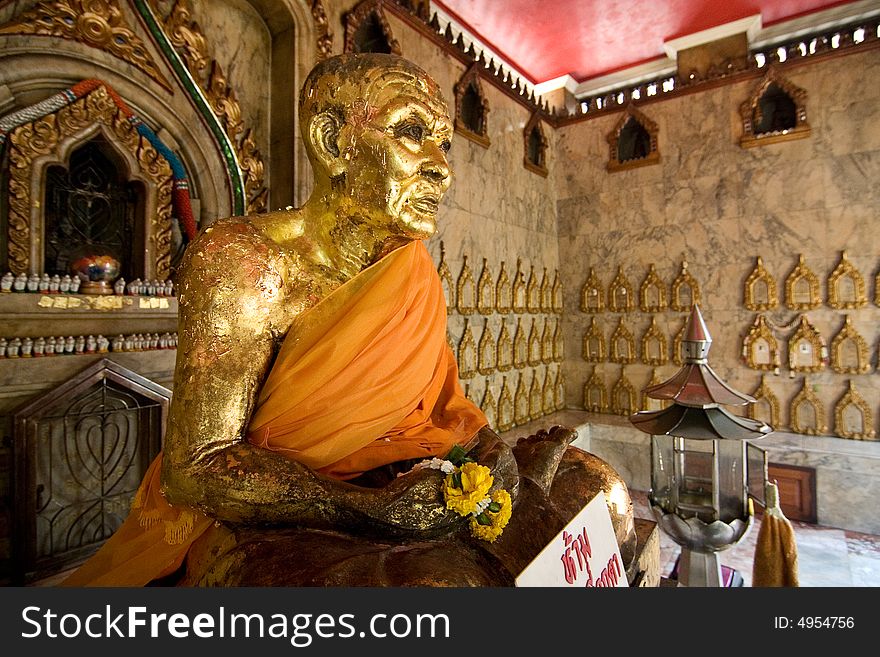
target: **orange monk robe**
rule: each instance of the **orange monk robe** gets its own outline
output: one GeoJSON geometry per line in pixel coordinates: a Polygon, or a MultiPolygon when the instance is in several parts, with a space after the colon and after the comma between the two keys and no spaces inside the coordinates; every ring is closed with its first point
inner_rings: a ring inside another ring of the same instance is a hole
{"type": "MultiPolygon", "coordinates": [[[[456,361],[446,341],[446,309],[441,285],[428,252],[420,241],[396,250],[337,289],[293,323],[263,387],[249,430],[248,440],[336,478],[351,478],[371,468],[410,458],[442,456],[455,444],[466,445],[487,422],[482,412],[465,397],[460,386],[456,361]]],[[[191,508],[168,505],[160,491],[161,453],[149,468],[136,495],[129,517],[104,546],[63,584],[69,586],[141,586],[177,570],[193,542],[209,528],[214,520],[191,508]]]]}

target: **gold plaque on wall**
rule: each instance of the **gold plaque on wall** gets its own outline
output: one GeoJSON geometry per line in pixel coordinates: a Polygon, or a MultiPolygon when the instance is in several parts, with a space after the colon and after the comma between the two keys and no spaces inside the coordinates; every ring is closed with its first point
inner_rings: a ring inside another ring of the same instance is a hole
{"type": "Polygon", "coordinates": [[[610,284],[608,292],[608,307],[611,312],[629,312],[633,310],[635,303],[632,286],[624,274],[622,266],[619,266],[615,277],[610,284]]]}
{"type": "Polygon", "coordinates": [[[541,361],[545,364],[553,363],[553,335],[550,326],[550,319],[544,318],[543,327],[541,335],[541,361]]]}
{"type": "Polygon", "coordinates": [[[685,336],[688,323],[687,319],[685,319],[684,323],[673,338],[672,353],[672,360],[675,365],[683,366],[684,362],[682,350],[682,343],[685,336]]]}
{"type": "Polygon", "coordinates": [[[551,290],[552,304],[552,311],[558,314],[562,314],[564,309],[563,290],[562,282],[561,282],[558,270],[555,270],[553,282],[551,290]]]}
{"type": "Polygon", "coordinates": [[[689,312],[692,308],[694,304],[699,304],[701,298],[699,285],[694,277],[689,273],[687,261],[683,261],[681,267],[680,273],[673,282],[671,288],[671,296],[670,305],[671,309],[681,312],[689,312]]]}
{"type": "Polygon", "coordinates": [[[520,372],[514,398],[514,420],[516,425],[521,425],[526,423],[530,420],[529,411],[529,394],[524,382],[524,372],[520,372]]]}
{"type": "Polygon", "coordinates": [[[611,412],[617,415],[628,417],[638,410],[636,407],[637,403],[636,391],[626,375],[625,368],[621,368],[621,373],[619,378],[612,387],[611,394],[611,412]]]}
{"type": "Polygon", "coordinates": [[[661,410],[669,406],[670,402],[666,400],[655,399],[650,397],[645,393],[647,389],[655,385],[659,384],[663,381],[660,377],[657,369],[655,367],[652,371],[652,375],[646,387],[642,389],[640,395],[641,405],[640,410],[656,411],[661,410]]]}
{"type": "Polygon", "coordinates": [[[477,308],[480,314],[489,315],[493,313],[495,308],[494,294],[495,288],[495,282],[489,268],[487,259],[483,257],[483,267],[478,281],[477,290],[477,308]]]}
{"type": "Polygon", "coordinates": [[[824,369],[828,355],[824,340],[809,320],[806,315],[800,315],[798,328],[789,340],[788,347],[789,368],[796,372],[817,372],[824,369]]]}
{"type": "Polygon", "coordinates": [[[820,435],[827,432],[825,413],[822,403],[813,390],[806,376],[804,377],[802,390],[792,399],[790,410],[791,428],[793,432],[810,435],[820,435]]]}
{"type": "Polygon", "coordinates": [[[471,379],[477,372],[477,349],[475,341],[469,325],[469,320],[465,319],[465,326],[462,338],[459,343],[458,355],[459,375],[461,379],[471,379]]]}
{"type": "Polygon", "coordinates": [[[498,430],[504,432],[513,428],[514,424],[514,404],[512,395],[507,383],[507,377],[502,377],[502,385],[498,401],[498,430]]]}
{"type": "Polygon", "coordinates": [[[830,358],[831,366],[834,371],[840,373],[854,374],[865,373],[870,370],[870,362],[868,345],[865,340],[852,325],[851,316],[845,315],[844,325],[831,341],[830,358]]]}
{"type": "Polygon", "coordinates": [[[605,361],[605,340],[602,332],[596,322],[596,318],[593,317],[589,326],[583,337],[583,349],[582,353],[584,361],[598,363],[605,361]]]}
{"type": "Polygon", "coordinates": [[[536,420],[543,416],[543,404],[542,389],[538,379],[539,379],[538,371],[533,368],[531,382],[529,389],[529,415],[531,420],[536,420]]]}
{"type": "Polygon", "coordinates": [[[835,434],[844,438],[863,440],[875,440],[876,434],[873,423],[873,415],[870,407],[861,395],[856,390],[853,382],[849,381],[848,390],[835,406],[834,412],[835,422],[835,434]]]}
{"type": "Polygon", "coordinates": [[[531,265],[527,284],[526,285],[526,308],[529,313],[535,314],[541,311],[541,298],[539,284],[536,276],[533,265],[531,265]]]}
{"type": "Polygon", "coordinates": [[[564,359],[564,340],[561,325],[561,318],[556,320],[555,324],[555,328],[553,336],[553,361],[560,362],[564,359]]]}
{"type": "Polygon", "coordinates": [[[527,301],[526,286],[524,275],[521,269],[521,261],[518,257],[512,292],[512,305],[514,313],[521,314],[526,312],[527,301]]]}
{"type": "Polygon", "coordinates": [[[459,312],[463,315],[468,315],[473,314],[476,310],[476,289],[473,275],[469,267],[466,254],[463,258],[463,264],[457,281],[456,290],[456,305],[459,312]]]}
{"type": "Polygon", "coordinates": [[[550,367],[546,367],[545,370],[542,388],[542,405],[543,415],[547,415],[556,411],[556,396],[555,392],[554,379],[551,375],[550,371],[550,367]]]}
{"type": "Polygon", "coordinates": [[[655,265],[651,263],[647,274],[640,287],[639,294],[639,301],[640,307],[643,312],[655,313],[664,311],[667,307],[666,292],[665,284],[656,272],[655,265]]]}
{"type": "Polygon", "coordinates": [[[758,370],[775,370],[779,368],[780,362],[778,342],[770,330],[764,315],[757,315],[754,321],[743,341],[742,355],[745,361],[750,368],[758,370]]]}
{"type": "Polygon", "coordinates": [[[778,308],[778,298],[776,282],[764,266],[762,258],[758,255],[756,265],[746,280],[744,288],[744,304],[747,309],[754,311],[772,310],[778,308]]]}
{"type": "Polygon", "coordinates": [[[451,274],[445,256],[446,256],[444,243],[440,241],[440,262],[438,266],[438,273],[446,300],[447,314],[453,314],[456,302],[455,288],[451,274]]]}
{"type": "Polygon", "coordinates": [[[540,335],[536,326],[536,320],[532,318],[528,339],[528,364],[534,367],[541,364],[541,342],[540,335]]]}
{"type": "Polygon", "coordinates": [[[478,346],[478,370],[480,374],[485,375],[492,374],[495,370],[496,342],[488,321],[490,320],[486,319],[478,346]]]}
{"type": "Polygon", "coordinates": [[[628,364],[636,362],[636,350],[634,337],[624,324],[623,318],[621,318],[609,341],[609,360],[615,363],[628,364]]]}
{"type": "Polygon", "coordinates": [[[502,261],[499,275],[496,283],[495,292],[495,308],[498,313],[503,314],[509,314],[512,308],[512,290],[508,275],[505,268],[505,262],[502,261]]]}
{"type": "Polygon", "coordinates": [[[587,379],[584,386],[584,409],[590,412],[601,413],[607,412],[607,391],[604,383],[594,367],[592,374],[587,379]]]}
{"type": "Polygon", "coordinates": [[[514,366],[518,369],[524,368],[528,361],[529,352],[528,341],[525,333],[522,327],[521,318],[517,318],[517,324],[514,336],[514,366]]]}
{"type": "Polygon", "coordinates": [[[766,422],[772,429],[779,429],[781,426],[781,406],[778,398],[769,387],[766,374],[762,376],[760,386],[751,394],[757,402],[746,405],[747,417],[754,420],[760,420],[766,422]],[[758,409],[766,405],[769,417],[759,417],[758,409]]]}
{"type": "Polygon", "coordinates": [[[496,353],[496,366],[499,371],[504,372],[509,371],[513,365],[513,342],[506,325],[506,320],[502,317],[501,328],[497,344],[496,353]]]}
{"type": "Polygon", "coordinates": [[[548,277],[546,266],[543,271],[540,287],[540,312],[549,313],[553,312],[552,283],[548,277]]]}
{"type": "Polygon", "coordinates": [[[590,267],[588,278],[583,287],[581,293],[581,310],[590,313],[596,313],[601,312],[604,308],[604,293],[602,284],[592,267],[590,267]]]}
{"type": "Polygon", "coordinates": [[[554,382],[555,396],[556,410],[563,410],[565,407],[565,384],[564,377],[561,366],[558,366],[556,377],[554,382]]]}
{"type": "Polygon", "coordinates": [[[817,308],[821,303],[820,286],[818,277],[806,264],[804,256],[800,254],[797,266],[790,273],[786,279],[785,283],[786,307],[795,310],[808,310],[817,308]]]}
{"type": "Polygon", "coordinates": [[[495,429],[497,422],[497,404],[488,381],[487,379],[487,383],[480,407],[488,421],[489,427],[495,429]]]}
{"type": "Polygon", "coordinates": [[[650,325],[642,337],[641,342],[641,358],[643,363],[649,365],[662,365],[666,364],[668,360],[667,353],[667,341],[666,337],[657,325],[656,316],[652,316],[650,325]]]}
{"type": "Polygon", "coordinates": [[[841,260],[829,277],[828,282],[828,306],[837,309],[855,309],[863,307],[867,304],[867,299],[864,279],[861,274],[849,260],[845,250],[841,254],[841,260]]]}

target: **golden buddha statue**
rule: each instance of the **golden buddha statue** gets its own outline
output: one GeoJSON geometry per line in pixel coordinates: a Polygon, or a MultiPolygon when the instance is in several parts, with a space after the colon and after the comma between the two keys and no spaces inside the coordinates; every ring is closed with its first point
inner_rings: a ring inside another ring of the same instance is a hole
{"type": "Polygon", "coordinates": [[[315,175],[314,191],[304,206],[256,216],[224,218],[207,227],[188,248],[179,275],[179,339],[173,400],[162,454],[149,468],[126,522],[95,556],[65,582],[69,585],[143,585],[153,583],[240,585],[506,585],[598,490],[605,490],[622,551],[633,552],[632,507],[624,484],[610,467],[589,454],[568,447],[575,434],[561,427],[529,438],[512,450],[488,427],[484,414],[462,394],[455,359],[446,341],[446,307],[439,278],[422,241],[434,235],[441,199],[452,179],[447,157],[454,128],[437,84],[416,65],[393,55],[362,54],[333,57],[318,64],[305,81],[299,104],[300,128],[315,175]],[[456,444],[492,473],[493,487],[508,490],[514,508],[509,528],[493,544],[468,537],[460,515],[445,505],[442,472],[413,465],[447,454],[456,444]]]}

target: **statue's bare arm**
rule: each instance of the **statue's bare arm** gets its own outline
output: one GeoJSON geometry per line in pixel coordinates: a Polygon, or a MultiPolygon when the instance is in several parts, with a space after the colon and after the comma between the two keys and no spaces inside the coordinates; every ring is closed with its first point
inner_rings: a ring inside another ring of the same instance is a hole
{"type": "Polygon", "coordinates": [[[440,491],[441,474],[425,469],[399,478],[381,490],[365,489],[321,476],[309,468],[276,453],[250,444],[245,439],[248,422],[273,358],[276,339],[287,322],[282,304],[297,304],[284,285],[286,262],[252,230],[239,230],[222,225],[199,238],[188,250],[180,282],[180,329],[174,393],[164,450],[162,486],[170,502],[194,505],[217,520],[249,524],[301,524],[313,526],[359,526],[407,531],[430,530],[453,523],[457,517],[445,509],[440,491]]]}

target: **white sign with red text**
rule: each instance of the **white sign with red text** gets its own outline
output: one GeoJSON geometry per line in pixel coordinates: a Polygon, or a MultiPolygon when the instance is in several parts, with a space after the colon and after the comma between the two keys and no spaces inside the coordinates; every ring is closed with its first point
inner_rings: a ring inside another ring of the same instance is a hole
{"type": "Polygon", "coordinates": [[[515,583],[519,587],[628,587],[627,580],[604,494],[600,491],[571,521],[533,560],[517,577],[515,583]]]}

